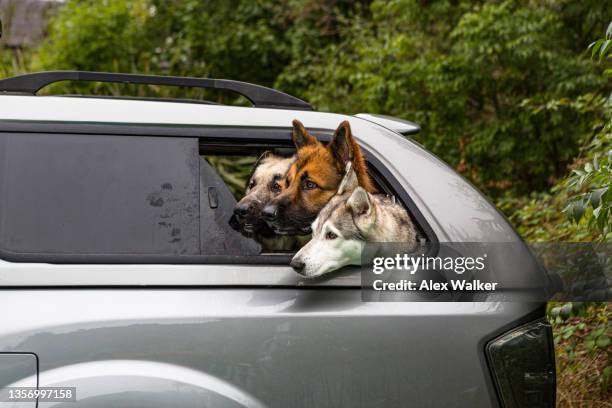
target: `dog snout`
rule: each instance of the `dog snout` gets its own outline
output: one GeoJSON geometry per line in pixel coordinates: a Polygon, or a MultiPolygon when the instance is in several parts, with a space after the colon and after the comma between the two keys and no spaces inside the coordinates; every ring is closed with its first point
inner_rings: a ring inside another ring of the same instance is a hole
{"type": "Polygon", "coordinates": [[[303,270],[304,272],[305,264],[301,259],[297,258],[293,258],[291,262],[290,261],[290,265],[297,273],[302,274],[303,270]]]}
{"type": "Polygon", "coordinates": [[[279,209],[277,205],[267,205],[262,211],[262,216],[266,221],[271,222],[276,221],[278,217],[278,215],[279,209]]]}
{"type": "Polygon", "coordinates": [[[236,216],[244,218],[245,217],[249,214],[250,206],[248,203],[239,202],[234,208],[234,213],[236,216]]]}

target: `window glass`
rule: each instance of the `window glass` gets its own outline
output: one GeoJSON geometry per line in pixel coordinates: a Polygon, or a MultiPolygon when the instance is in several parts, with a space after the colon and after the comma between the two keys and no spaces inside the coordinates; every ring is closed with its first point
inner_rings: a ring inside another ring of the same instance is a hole
{"type": "Polygon", "coordinates": [[[107,254],[200,254],[199,205],[199,166],[198,143],[196,138],[47,134],[0,134],[0,248],[17,253],[107,254]]]}
{"type": "MultiPolygon", "coordinates": [[[[247,184],[261,158],[271,152],[280,157],[289,158],[294,152],[292,148],[263,143],[247,146],[233,142],[231,138],[209,144],[195,137],[17,133],[0,133],[0,251],[20,255],[19,260],[28,260],[28,254],[38,255],[33,261],[54,261],[53,254],[64,255],[58,262],[71,262],[70,255],[110,255],[110,261],[124,263],[172,262],[207,263],[288,263],[291,256],[308,241],[308,236],[278,235],[259,217],[238,222],[234,210],[238,201],[244,197],[247,184]],[[164,255],[170,258],[153,258],[146,255],[164,255]]],[[[373,176],[380,192],[393,193],[378,173],[374,172],[373,176]]],[[[261,180],[260,186],[272,186],[271,181],[261,180]]],[[[91,258],[79,257],[77,262],[88,262],[91,258]]],[[[257,194],[259,205],[263,202],[257,194]]]]}
{"type": "MultiPolygon", "coordinates": [[[[250,256],[257,255],[262,251],[259,243],[242,234],[236,229],[231,228],[230,223],[236,200],[228,186],[209,163],[202,157],[200,163],[200,186],[201,244],[202,254],[215,255],[230,255],[250,256]]],[[[230,177],[230,172],[225,175],[230,177]]],[[[235,174],[235,178],[240,177],[235,174]]]]}

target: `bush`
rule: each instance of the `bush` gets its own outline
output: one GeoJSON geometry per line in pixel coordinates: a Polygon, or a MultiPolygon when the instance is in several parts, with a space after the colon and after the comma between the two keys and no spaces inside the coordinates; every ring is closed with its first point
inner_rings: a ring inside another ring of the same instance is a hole
{"type": "Polygon", "coordinates": [[[420,122],[424,130],[420,141],[458,169],[490,195],[497,197],[547,190],[564,175],[583,142],[592,135],[592,126],[601,119],[601,98],[595,95],[609,88],[596,66],[581,54],[590,39],[574,16],[578,7],[585,18],[592,10],[600,17],[611,16],[611,10],[591,2],[578,6],[563,2],[532,1],[470,2],[417,2],[415,1],[373,2],[371,19],[354,18],[343,29],[342,41],[328,46],[302,63],[296,61],[279,78],[278,85],[304,95],[321,109],[354,113],[361,111],[389,114],[420,122]]]}

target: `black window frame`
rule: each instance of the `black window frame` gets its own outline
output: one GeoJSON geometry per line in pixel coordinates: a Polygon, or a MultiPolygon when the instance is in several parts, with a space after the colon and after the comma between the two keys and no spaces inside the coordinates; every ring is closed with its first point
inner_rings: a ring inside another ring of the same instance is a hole
{"type": "MultiPolygon", "coordinates": [[[[270,149],[290,149],[294,147],[291,137],[291,128],[269,127],[201,125],[173,125],[121,123],[71,122],[41,121],[0,120],[0,133],[81,134],[85,137],[90,135],[198,138],[200,146],[200,155],[204,147],[207,153],[216,146],[221,150],[239,146],[246,152],[270,149]]],[[[272,265],[288,265],[293,255],[289,253],[272,254],[268,253],[250,256],[234,255],[182,255],[170,254],[166,255],[148,254],[69,254],[47,253],[16,253],[0,248],[0,259],[10,262],[26,263],[77,264],[165,264],[272,265]]],[[[407,209],[421,234],[430,245],[430,251],[437,254],[438,240],[433,230],[414,202],[397,179],[371,151],[362,147],[371,175],[377,184],[382,187],[385,193],[394,195],[407,209]]],[[[329,141],[334,130],[316,128],[308,130],[323,142],[329,141]]]]}

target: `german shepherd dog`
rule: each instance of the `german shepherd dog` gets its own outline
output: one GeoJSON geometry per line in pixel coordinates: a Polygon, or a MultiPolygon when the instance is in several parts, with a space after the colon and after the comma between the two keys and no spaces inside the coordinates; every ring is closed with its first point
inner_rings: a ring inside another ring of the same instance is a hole
{"type": "Polygon", "coordinates": [[[278,236],[261,217],[261,211],[271,200],[283,191],[283,181],[290,166],[296,157],[285,157],[274,154],[267,150],[256,161],[248,180],[244,197],[234,206],[234,214],[230,220],[230,225],[245,236],[253,239],[261,244],[264,251],[289,251],[298,249],[305,241],[303,237],[278,236]]]}
{"type": "Polygon", "coordinates": [[[362,265],[362,252],[367,242],[384,243],[400,243],[408,251],[415,249],[417,236],[415,228],[406,210],[391,197],[381,194],[372,195],[359,186],[357,178],[349,163],[347,167],[347,173],[340,186],[337,193],[321,211],[312,226],[312,239],[292,258],[291,265],[300,275],[307,277],[316,277],[333,271],[348,265],[362,265]]]}
{"type": "Polygon", "coordinates": [[[282,182],[282,192],[269,202],[262,212],[264,218],[278,235],[302,235],[311,233],[311,225],[319,212],[336,193],[344,175],[346,166],[349,161],[353,163],[354,170],[359,183],[366,191],[373,192],[374,186],[368,174],[365,160],[359,146],[354,138],[348,121],[341,122],[330,141],[326,146],[308,132],[300,121],[294,119],[292,137],[297,150],[295,160],[291,163],[286,176],[282,182]]]}

